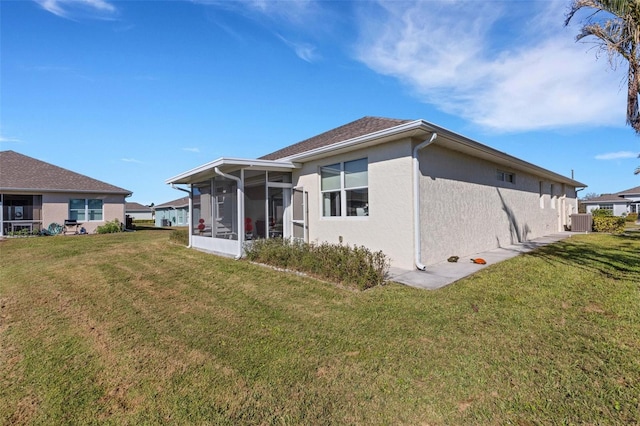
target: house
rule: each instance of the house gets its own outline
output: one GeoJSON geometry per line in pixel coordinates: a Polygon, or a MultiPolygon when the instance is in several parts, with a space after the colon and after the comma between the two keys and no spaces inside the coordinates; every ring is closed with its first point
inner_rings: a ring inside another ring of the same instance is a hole
{"type": "Polygon", "coordinates": [[[13,232],[24,230],[35,232],[48,227],[52,223],[63,225],[70,219],[78,224],[69,230],[75,231],[84,228],[87,233],[93,233],[97,227],[117,218],[123,224],[125,217],[125,198],[131,195],[130,191],[13,151],[0,151],[0,223],[0,235],[6,235],[13,232]]]}
{"type": "Polygon", "coordinates": [[[425,269],[428,265],[442,262],[452,255],[465,256],[565,230],[570,226],[570,215],[577,212],[576,190],[584,184],[509,155],[426,121],[365,117],[256,159],[248,159],[223,157],[165,180],[168,185],[187,185],[190,219],[190,247],[240,257],[243,253],[243,244],[254,238],[292,238],[310,242],[325,242],[365,246],[372,250],[381,250],[389,257],[393,267],[425,269]]]}
{"type": "Polygon", "coordinates": [[[172,226],[188,226],[189,208],[189,197],[187,196],[155,206],[155,227],[172,226]]]}
{"type": "Polygon", "coordinates": [[[125,206],[125,214],[133,220],[150,220],[154,219],[154,210],[149,207],[136,202],[127,202],[125,206]]]}
{"type": "Polygon", "coordinates": [[[587,213],[590,213],[594,210],[598,209],[611,211],[614,216],[623,216],[632,213],[640,213],[640,186],[612,194],[604,194],[600,196],[586,200],[581,200],[581,202],[585,207],[587,213]]]}

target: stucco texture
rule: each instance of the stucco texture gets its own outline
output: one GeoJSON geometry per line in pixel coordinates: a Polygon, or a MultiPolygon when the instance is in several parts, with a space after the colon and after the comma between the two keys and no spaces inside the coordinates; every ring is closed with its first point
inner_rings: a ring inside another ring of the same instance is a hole
{"type": "Polygon", "coordinates": [[[308,225],[310,242],[322,242],[339,243],[342,236],[342,243],[350,245],[362,245],[374,251],[382,250],[391,260],[393,265],[400,268],[413,268],[413,226],[411,150],[412,146],[410,138],[401,140],[342,155],[333,156],[305,163],[301,169],[295,171],[293,176],[296,187],[303,187],[308,193],[308,225]],[[337,217],[322,217],[322,196],[320,190],[320,167],[340,162],[368,158],[369,216],[337,217]]]}
{"type": "Polygon", "coordinates": [[[571,213],[577,212],[574,188],[569,188],[557,182],[549,182],[532,175],[432,144],[420,152],[421,235],[422,262],[427,265],[444,261],[450,256],[468,256],[487,250],[529,240],[563,230],[571,213]],[[515,174],[515,182],[500,181],[497,177],[497,170],[515,174]]]}
{"type": "Polygon", "coordinates": [[[102,194],[68,193],[63,194],[59,193],[45,193],[43,196],[42,219],[44,228],[48,227],[52,223],[64,224],[69,215],[69,199],[103,199],[103,220],[99,221],[82,221],[80,226],[85,228],[88,233],[94,233],[97,227],[103,225],[107,222],[117,219],[123,224],[125,216],[125,199],[123,195],[106,195],[102,194]]]}

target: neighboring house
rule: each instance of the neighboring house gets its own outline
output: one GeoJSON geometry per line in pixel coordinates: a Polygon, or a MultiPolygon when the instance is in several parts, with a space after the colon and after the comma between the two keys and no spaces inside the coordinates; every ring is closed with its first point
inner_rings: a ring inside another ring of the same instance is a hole
{"type": "Polygon", "coordinates": [[[26,229],[33,232],[46,228],[53,222],[64,226],[65,220],[75,220],[78,224],[77,229],[83,228],[89,233],[94,232],[97,227],[115,219],[123,223],[125,219],[125,198],[131,195],[131,191],[89,177],[12,151],[0,151],[0,160],[0,236],[26,229]]]}
{"type": "Polygon", "coordinates": [[[133,220],[150,220],[154,219],[154,213],[153,209],[147,206],[134,202],[127,202],[125,207],[126,215],[130,217],[133,220]]]}
{"type": "Polygon", "coordinates": [[[188,226],[189,208],[189,197],[184,197],[155,206],[155,227],[170,226],[188,226]]]}
{"type": "Polygon", "coordinates": [[[165,183],[187,185],[191,194],[189,198],[191,217],[190,247],[241,257],[245,241],[258,237],[289,237],[309,242],[326,242],[360,245],[386,253],[394,267],[424,269],[426,265],[442,262],[452,255],[465,256],[565,230],[569,226],[570,215],[577,212],[576,188],[586,185],[501,152],[426,121],[365,117],[257,159],[221,158],[170,178],[165,183]]]}
{"type": "Polygon", "coordinates": [[[581,202],[585,207],[587,213],[591,213],[594,210],[599,209],[611,211],[614,216],[622,216],[631,213],[640,213],[640,186],[612,194],[604,194],[600,196],[586,200],[581,200],[581,202]]]}

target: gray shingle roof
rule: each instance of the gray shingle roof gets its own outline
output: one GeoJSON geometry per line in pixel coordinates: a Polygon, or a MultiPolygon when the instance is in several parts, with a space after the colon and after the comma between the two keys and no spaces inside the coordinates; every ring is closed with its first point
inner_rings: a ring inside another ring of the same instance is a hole
{"type": "Polygon", "coordinates": [[[153,210],[149,207],[136,202],[126,202],[125,206],[125,210],[128,211],[153,212],[151,211],[153,210]]]}
{"type": "Polygon", "coordinates": [[[581,200],[582,203],[587,204],[594,204],[606,202],[613,203],[617,203],[627,202],[630,201],[617,194],[601,194],[603,195],[585,200],[581,200]]]}
{"type": "Polygon", "coordinates": [[[0,190],[28,190],[50,192],[86,192],[119,194],[128,195],[131,191],[106,183],[34,158],[9,150],[0,152],[0,190]]]}
{"type": "Polygon", "coordinates": [[[189,202],[189,198],[190,197],[187,196],[174,200],[161,204],[154,206],[155,210],[166,208],[172,208],[187,207],[189,202]]]}
{"type": "Polygon", "coordinates": [[[640,194],[640,186],[639,186],[632,188],[615,193],[618,195],[623,195],[640,194]]]}
{"type": "Polygon", "coordinates": [[[269,160],[275,160],[306,152],[318,148],[331,145],[337,143],[404,124],[414,120],[406,120],[367,116],[297,143],[286,147],[259,158],[269,160]]]}

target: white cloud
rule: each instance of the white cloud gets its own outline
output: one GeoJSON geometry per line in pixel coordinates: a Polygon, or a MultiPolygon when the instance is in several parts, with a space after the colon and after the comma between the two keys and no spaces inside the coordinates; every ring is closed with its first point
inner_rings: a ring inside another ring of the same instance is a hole
{"type": "Polygon", "coordinates": [[[142,163],[141,161],[133,158],[121,158],[121,161],[125,162],[134,163],[142,163]]]}
{"type": "Polygon", "coordinates": [[[223,8],[247,16],[265,16],[273,20],[283,22],[294,24],[302,24],[307,22],[313,18],[320,9],[319,3],[312,0],[207,0],[192,0],[193,2],[223,8]]]}
{"type": "Polygon", "coordinates": [[[7,137],[0,135],[0,143],[17,143],[21,142],[18,138],[8,137],[7,137]]]}
{"type": "Polygon", "coordinates": [[[307,43],[297,42],[299,43],[293,42],[280,35],[277,36],[287,45],[294,50],[295,54],[301,59],[305,61],[310,63],[316,61],[321,57],[317,54],[315,46],[307,43]]]}
{"type": "Polygon", "coordinates": [[[198,153],[200,152],[199,148],[193,147],[186,147],[188,148],[183,148],[183,151],[198,153]]]}
{"type": "Polygon", "coordinates": [[[566,4],[559,2],[519,2],[517,8],[508,2],[462,2],[450,0],[408,3],[393,2],[381,3],[376,13],[360,11],[358,23],[361,36],[356,49],[358,58],[376,72],[398,78],[412,90],[418,98],[446,112],[455,114],[494,131],[522,131],[570,126],[624,125],[626,110],[626,91],[623,70],[611,71],[607,61],[596,61],[595,54],[585,44],[573,42],[578,28],[563,28],[563,23],[566,4]]]}
{"type": "Polygon", "coordinates": [[[112,4],[105,0],[34,0],[44,9],[60,17],[71,19],[79,16],[106,19],[113,17],[117,12],[117,8],[112,4]]]}
{"type": "Polygon", "coordinates": [[[638,158],[640,153],[628,151],[621,151],[617,152],[614,152],[596,155],[594,158],[598,160],[613,160],[633,158],[638,158]]]}

